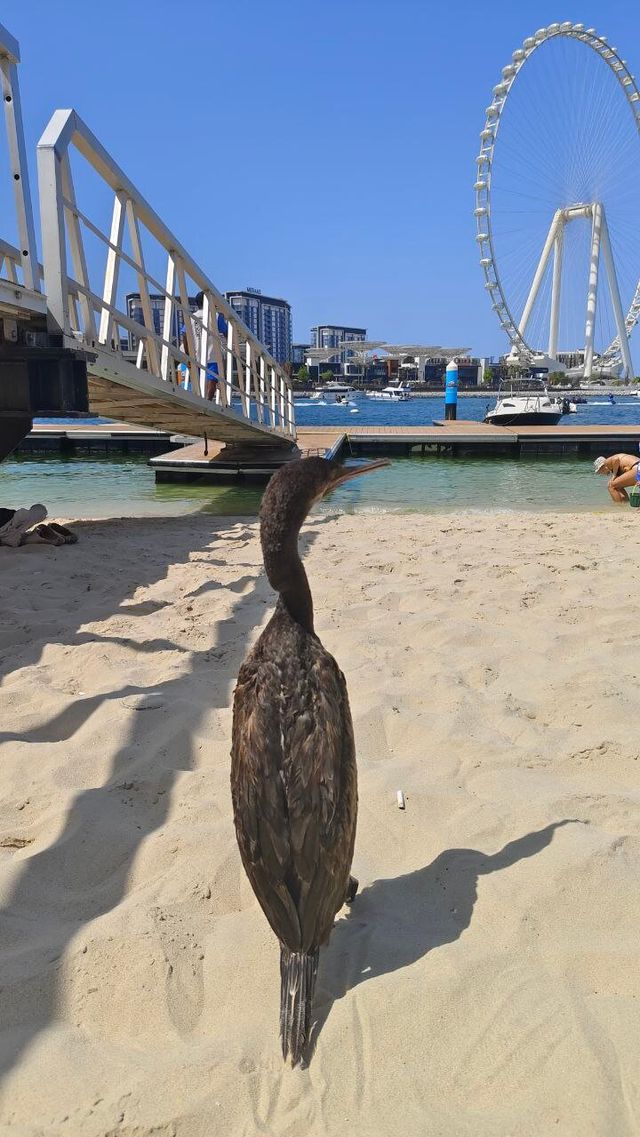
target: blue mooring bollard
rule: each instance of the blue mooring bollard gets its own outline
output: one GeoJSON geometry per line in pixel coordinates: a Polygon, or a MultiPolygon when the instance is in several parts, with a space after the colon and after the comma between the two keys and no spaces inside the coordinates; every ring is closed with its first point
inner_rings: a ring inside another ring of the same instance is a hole
{"type": "Polygon", "coordinates": [[[458,365],[456,360],[452,359],[446,367],[445,380],[445,420],[456,420],[457,416],[458,376],[458,365]]]}

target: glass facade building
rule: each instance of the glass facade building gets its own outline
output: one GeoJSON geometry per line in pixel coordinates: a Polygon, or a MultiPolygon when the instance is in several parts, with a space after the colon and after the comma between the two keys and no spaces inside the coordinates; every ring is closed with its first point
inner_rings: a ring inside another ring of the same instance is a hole
{"type": "Polygon", "coordinates": [[[367,329],[335,325],[320,325],[311,329],[314,348],[323,349],[337,348],[335,355],[328,362],[346,364],[354,355],[346,346],[349,342],[367,340],[367,329]]]}
{"type": "Polygon", "coordinates": [[[229,291],[225,293],[226,299],[256,338],[261,342],[278,362],[283,364],[290,361],[292,344],[292,325],[290,305],[284,299],[265,296],[257,289],[247,289],[240,291],[229,291]]]}
{"type": "Polygon", "coordinates": [[[293,365],[300,366],[305,365],[308,352],[312,344],[304,343],[296,343],[292,344],[291,355],[291,361],[293,365]]]}

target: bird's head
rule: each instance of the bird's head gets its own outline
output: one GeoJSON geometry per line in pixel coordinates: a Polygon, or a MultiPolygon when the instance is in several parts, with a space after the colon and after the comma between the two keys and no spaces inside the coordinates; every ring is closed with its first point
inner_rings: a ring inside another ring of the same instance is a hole
{"type": "Polygon", "coordinates": [[[311,507],[332,489],[355,477],[388,465],[388,459],[347,467],[338,462],[316,456],[292,461],[279,469],[272,477],[264,493],[260,510],[260,535],[266,573],[271,585],[280,595],[293,618],[309,631],[313,631],[312,602],[307,580],[297,549],[299,531],[311,507]]]}
{"type": "Polygon", "coordinates": [[[354,478],[389,465],[388,459],[381,459],[355,466],[346,466],[337,461],[318,457],[309,457],[283,465],[272,477],[263,496],[260,513],[263,530],[269,521],[276,520],[296,534],[312,506],[336,487],[354,478]]]}
{"type": "Polygon", "coordinates": [[[308,476],[315,489],[311,505],[320,500],[339,485],[365,474],[385,467],[390,464],[388,459],[380,459],[370,462],[352,466],[346,466],[338,461],[312,457],[304,460],[299,464],[304,465],[309,462],[308,476]]]}

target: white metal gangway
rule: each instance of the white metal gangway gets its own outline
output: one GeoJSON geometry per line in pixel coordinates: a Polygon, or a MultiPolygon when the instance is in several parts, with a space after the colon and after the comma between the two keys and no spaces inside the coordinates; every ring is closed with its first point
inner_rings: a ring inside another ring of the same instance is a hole
{"type": "Polygon", "coordinates": [[[38,144],[38,175],[44,268],[38,265],[17,79],[18,44],[0,25],[0,62],[18,228],[22,250],[0,240],[0,315],[22,309],[25,315],[46,314],[48,334],[70,353],[86,357],[90,410],[110,418],[233,443],[292,447],[296,434],[291,382],[283,368],[259,342],[73,109],[55,111],[38,144]],[[191,311],[190,299],[197,293],[204,294],[199,317],[191,311]],[[93,181],[92,215],[82,196],[93,181]],[[134,311],[126,302],[127,293],[140,297],[134,311]]]}

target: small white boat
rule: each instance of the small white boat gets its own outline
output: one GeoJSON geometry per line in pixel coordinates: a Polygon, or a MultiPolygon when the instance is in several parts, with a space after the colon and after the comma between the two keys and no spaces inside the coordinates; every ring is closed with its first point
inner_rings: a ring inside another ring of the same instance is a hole
{"type": "Polygon", "coordinates": [[[316,401],[323,401],[327,403],[342,405],[350,405],[350,398],[354,393],[354,388],[347,384],[343,384],[336,381],[330,381],[322,387],[315,389],[311,397],[316,401]]]}
{"type": "Polygon", "coordinates": [[[500,387],[495,406],[487,411],[483,422],[495,425],[557,425],[564,413],[563,400],[556,396],[550,396],[543,381],[538,379],[524,378],[511,380],[500,387]]]}
{"type": "Polygon", "coordinates": [[[369,398],[394,402],[403,402],[409,400],[412,396],[409,388],[401,384],[397,385],[390,385],[379,391],[370,392],[368,396],[369,398]]]}

